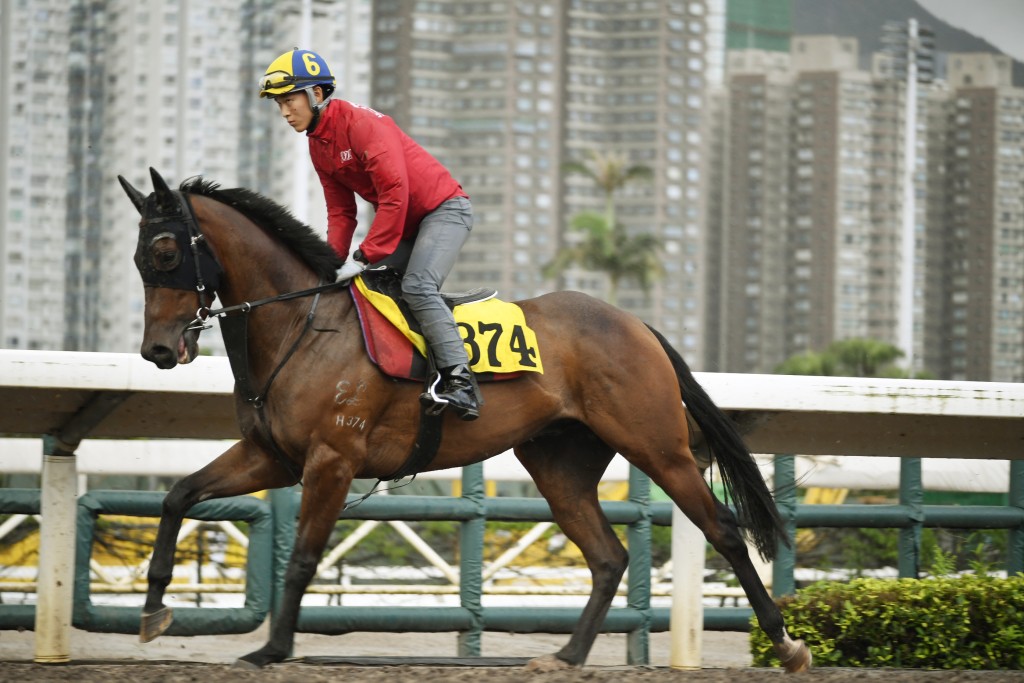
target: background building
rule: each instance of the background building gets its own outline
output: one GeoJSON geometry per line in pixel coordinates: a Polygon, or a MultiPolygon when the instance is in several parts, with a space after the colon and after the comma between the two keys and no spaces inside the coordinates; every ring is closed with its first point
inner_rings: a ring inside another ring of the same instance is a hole
{"type": "MultiPolygon", "coordinates": [[[[365,102],[368,98],[370,1],[184,0],[135,2],[127,0],[82,0],[45,10],[34,0],[20,23],[38,28],[31,34],[17,34],[10,46],[15,53],[34,55],[42,51],[26,44],[65,46],[52,59],[51,72],[63,76],[42,96],[42,81],[28,88],[12,88],[24,102],[11,108],[52,138],[68,139],[68,145],[21,145],[11,159],[30,149],[36,176],[42,177],[44,156],[65,155],[48,163],[54,175],[48,194],[62,199],[59,205],[41,201],[31,215],[19,214],[36,227],[34,240],[41,241],[38,225],[54,225],[53,249],[32,250],[53,260],[49,268],[36,267],[33,272],[48,273],[53,283],[26,287],[42,293],[32,298],[20,292],[2,298],[13,310],[2,329],[6,346],[131,352],[137,349],[142,333],[143,290],[131,260],[135,249],[138,215],[115,180],[119,174],[141,189],[150,188],[149,167],[155,167],[172,185],[199,174],[226,185],[251,187],[290,206],[302,220],[325,229],[326,215],[320,184],[309,162],[305,137],[296,135],[281,121],[274,103],[258,99],[258,78],[277,55],[295,45],[305,30],[310,44],[324,45],[322,52],[334,70],[340,94],[365,102]],[[30,320],[20,310],[47,310],[40,319],[53,329],[45,338],[16,326],[30,320]],[[51,106],[54,101],[68,102],[69,108],[51,106]]],[[[201,345],[208,351],[223,352],[219,334],[207,332],[201,345]]],[[[3,279],[28,282],[15,263],[3,279]]],[[[0,230],[0,239],[24,239],[25,231],[0,230]]],[[[5,10],[0,20],[18,25],[18,16],[5,10]]],[[[28,197],[23,190],[3,193],[8,198],[28,197]]],[[[0,126],[0,132],[18,133],[20,126],[0,126]]],[[[15,64],[4,73],[18,73],[15,64]]]]}
{"type": "Polygon", "coordinates": [[[948,57],[948,92],[936,124],[942,134],[936,136],[930,161],[936,180],[931,184],[928,227],[937,244],[929,253],[933,276],[929,281],[929,337],[926,349],[926,365],[942,377],[1024,382],[1024,192],[1024,89],[1011,86],[1011,59],[998,55],[954,53],[948,57]]]}
{"type": "Polygon", "coordinates": [[[789,52],[792,33],[792,15],[793,9],[791,0],[729,0],[727,9],[726,44],[728,50],[762,50],[784,52],[789,52]]]}
{"type": "Polygon", "coordinates": [[[64,269],[65,221],[68,163],[68,109],[69,17],[63,4],[55,0],[30,3],[5,3],[0,15],[0,107],[0,239],[0,346],[11,348],[45,349],[62,348],[64,342],[65,274],[64,269]]]}
{"type": "MultiPolygon", "coordinates": [[[[688,354],[700,356],[703,338],[703,171],[706,157],[704,98],[710,12],[705,2],[550,2],[485,3],[459,2],[410,3],[383,0],[375,4],[372,106],[387,113],[452,169],[473,200],[477,223],[449,286],[489,283],[509,298],[531,297],[551,290],[557,284],[543,277],[540,266],[552,259],[565,236],[562,228],[576,212],[602,207],[603,196],[583,178],[564,176],[563,162],[585,160],[589,151],[625,154],[630,164],[652,168],[653,182],[632,186],[617,197],[618,218],[630,231],[653,233],[663,240],[665,275],[649,294],[627,288],[618,303],[656,325],[688,354]]],[[[608,288],[603,274],[572,269],[564,278],[564,286],[604,296],[608,288]]]]}
{"type": "MultiPolygon", "coordinates": [[[[552,280],[541,269],[574,236],[564,227],[580,211],[601,209],[603,196],[585,179],[563,173],[564,162],[585,160],[590,152],[613,153],[652,170],[653,178],[616,194],[617,218],[630,234],[652,233],[661,240],[664,274],[647,293],[627,282],[616,302],[663,331],[698,369],[768,372],[788,356],[854,336],[896,343],[900,324],[901,228],[905,89],[873,51],[885,18],[836,0],[688,0],[513,2],[366,0],[22,0],[0,4],[0,148],[0,346],[133,352],[141,339],[143,291],[132,263],[138,217],[116,182],[118,173],[147,190],[151,165],[174,184],[199,173],[226,186],[245,185],[279,201],[316,229],[326,230],[325,204],[302,137],[290,131],[271,102],[258,99],[256,81],[273,58],[298,45],[321,51],[338,78],[338,96],[386,112],[449,167],[473,198],[477,224],[448,287],[491,285],[512,300],[564,287],[607,296],[606,274],[575,268],[552,280]],[[803,34],[838,18],[858,36],[803,34]]],[[[941,80],[918,90],[914,168],[914,357],[937,377],[1024,380],[1024,248],[1022,90],[1013,85],[1014,63],[1004,56],[960,51],[938,59],[941,80]]],[[[938,28],[937,41],[959,42],[954,28],[938,28]]],[[[886,6],[904,14],[918,11],[908,0],[886,6]]],[[[218,351],[219,334],[207,333],[202,346],[218,351]]],[[[362,206],[363,231],[373,215],[362,206]]]]}
{"type": "MultiPolygon", "coordinates": [[[[769,372],[792,354],[823,349],[834,340],[866,336],[896,345],[899,301],[902,147],[902,88],[899,83],[861,68],[856,38],[801,36],[793,38],[791,52],[739,50],[729,52],[725,121],[719,148],[725,192],[708,233],[721,232],[722,247],[716,271],[720,289],[717,356],[709,359],[711,366],[735,372],[769,372]]],[[[923,196],[927,174],[919,172],[916,180],[923,196]]],[[[920,107],[919,121],[927,120],[927,107],[920,107]]]]}
{"type": "MultiPolygon", "coordinates": [[[[714,165],[723,189],[709,213],[709,235],[718,235],[711,275],[718,288],[718,308],[708,314],[716,336],[708,366],[734,372],[770,372],[790,355],[823,349],[833,341],[858,337],[899,344],[903,151],[905,83],[888,75],[879,56],[870,70],[861,67],[855,38],[797,36],[789,54],[760,50],[730,51],[714,165]]],[[[919,86],[913,176],[915,198],[914,356],[924,360],[916,366],[942,378],[1011,381],[1024,379],[1024,312],[1021,289],[1024,279],[1024,218],[1020,191],[1024,166],[1024,91],[1011,85],[1011,60],[996,54],[948,54],[946,82],[919,86]]]]}

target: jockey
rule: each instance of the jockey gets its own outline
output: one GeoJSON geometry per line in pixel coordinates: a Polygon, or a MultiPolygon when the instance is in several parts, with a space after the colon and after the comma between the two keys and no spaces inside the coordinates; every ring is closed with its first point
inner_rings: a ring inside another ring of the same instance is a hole
{"type": "Polygon", "coordinates": [[[306,132],[311,159],[322,183],[328,211],[328,242],[345,261],[337,273],[338,281],[349,280],[371,265],[388,265],[404,270],[401,293],[419,324],[439,374],[432,379],[432,390],[423,394],[423,399],[451,409],[464,421],[478,418],[479,407],[467,353],[451,312],[440,295],[440,288],[452,268],[473,224],[472,207],[465,192],[447,169],[399,128],[391,118],[369,108],[331,97],[336,83],[324,59],[314,52],[296,49],[282,54],[270,64],[260,82],[260,97],[275,99],[282,116],[296,132],[306,132]],[[372,204],[377,212],[365,238],[348,259],[357,221],[355,194],[372,204]]]}

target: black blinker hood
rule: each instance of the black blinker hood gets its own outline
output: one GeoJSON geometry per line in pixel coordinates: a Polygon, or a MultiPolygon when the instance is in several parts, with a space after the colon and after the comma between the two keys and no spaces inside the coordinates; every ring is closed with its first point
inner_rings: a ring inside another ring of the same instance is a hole
{"type": "Polygon", "coordinates": [[[214,257],[197,225],[187,198],[184,194],[173,190],[172,195],[178,200],[178,207],[169,209],[159,202],[155,194],[148,198],[140,230],[134,261],[145,286],[205,292],[212,298],[219,287],[223,271],[220,265],[214,257]],[[156,269],[151,248],[156,237],[168,234],[174,238],[181,252],[180,263],[170,270],[156,269]]]}

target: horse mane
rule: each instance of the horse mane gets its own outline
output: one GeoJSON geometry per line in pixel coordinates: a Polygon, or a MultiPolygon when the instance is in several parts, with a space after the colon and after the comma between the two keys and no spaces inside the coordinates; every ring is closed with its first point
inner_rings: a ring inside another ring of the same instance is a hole
{"type": "Polygon", "coordinates": [[[294,217],[289,210],[257,192],[243,188],[221,188],[218,183],[197,176],[181,182],[180,191],[207,197],[228,205],[238,210],[251,220],[268,230],[299,256],[322,280],[333,281],[338,267],[342,264],[342,260],[330,246],[311,228],[294,217]]]}

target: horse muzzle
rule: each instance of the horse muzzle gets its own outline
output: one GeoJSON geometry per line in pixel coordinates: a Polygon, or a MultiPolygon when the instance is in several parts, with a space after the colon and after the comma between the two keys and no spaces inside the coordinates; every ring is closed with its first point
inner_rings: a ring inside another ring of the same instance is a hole
{"type": "Polygon", "coordinates": [[[170,369],[179,364],[187,364],[193,361],[198,355],[198,345],[199,329],[186,329],[178,335],[177,340],[169,343],[164,343],[154,340],[148,340],[143,343],[141,350],[141,356],[162,369],[170,369]]]}

